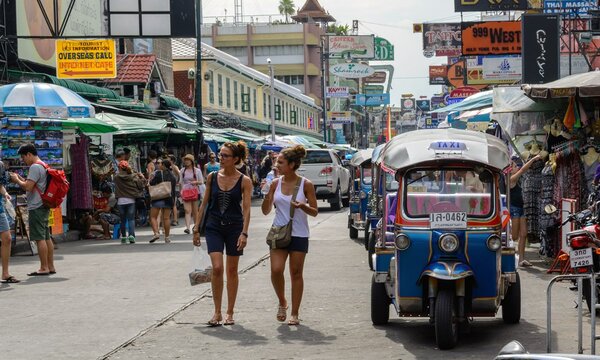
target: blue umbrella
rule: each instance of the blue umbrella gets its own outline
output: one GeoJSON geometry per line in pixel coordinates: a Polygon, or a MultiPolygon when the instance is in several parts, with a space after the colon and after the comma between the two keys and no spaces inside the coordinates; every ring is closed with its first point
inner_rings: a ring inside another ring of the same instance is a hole
{"type": "Polygon", "coordinates": [[[84,117],[89,118],[95,116],[95,111],[91,103],[72,91],[63,87],[57,85],[44,83],[36,83],[30,82],[5,85],[0,87],[0,109],[5,115],[35,116],[49,118],[71,118],[84,117]]]}

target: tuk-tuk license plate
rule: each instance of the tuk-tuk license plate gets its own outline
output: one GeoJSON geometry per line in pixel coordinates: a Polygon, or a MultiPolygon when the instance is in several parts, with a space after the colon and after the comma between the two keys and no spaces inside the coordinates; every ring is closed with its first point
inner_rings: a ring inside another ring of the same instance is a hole
{"type": "Polygon", "coordinates": [[[584,249],[570,250],[570,264],[572,268],[576,268],[580,267],[591,266],[593,265],[592,248],[586,248],[584,249]]]}
{"type": "Polygon", "coordinates": [[[467,226],[467,212],[446,212],[444,213],[430,213],[430,227],[433,229],[465,229],[467,226]]]}

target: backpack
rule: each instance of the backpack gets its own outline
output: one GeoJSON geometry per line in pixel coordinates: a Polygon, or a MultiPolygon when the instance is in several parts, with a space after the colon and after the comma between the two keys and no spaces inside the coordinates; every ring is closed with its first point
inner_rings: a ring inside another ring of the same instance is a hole
{"type": "Polygon", "coordinates": [[[34,186],[40,194],[43,204],[47,207],[51,209],[59,207],[63,201],[69,190],[70,185],[63,170],[54,169],[42,162],[36,162],[45,168],[47,177],[46,182],[46,187],[43,193],[38,186],[34,186]]]}

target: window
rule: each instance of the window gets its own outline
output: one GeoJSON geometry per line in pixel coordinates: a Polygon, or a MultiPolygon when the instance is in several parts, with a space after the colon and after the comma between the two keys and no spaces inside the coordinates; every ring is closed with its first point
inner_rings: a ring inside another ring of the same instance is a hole
{"type": "Polygon", "coordinates": [[[220,73],[218,76],[218,102],[219,106],[223,107],[223,95],[222,80],[222,76],[220,73]]]}
{"type": "Polygon", "coordinates": [[[257,115],[257,101],[256,99],[257,93],[256,89],[254,89],[252,90],[253,102],[253,114],[256,115],[257,115]]]}
{"type": "Polygon", "coordinates": [[[303,85],[304,83],[304,76],[302,75],[287,75],[283,76],[276,76],[275,78],[289,85],[303,85]]]}
{"type": "Polygon", "coordinates": [[[210,70],[209,73],[210,78],[209,87],[209,100],[211,104],[214,104],[214,75],[212,70],[210,70]]]}
{"type": "Polygon", "coordinates": [[[226,78],[226,100],[227,108],[231,108],[231,94],[230,83],[230,79],[228,78],[226,78]]]}
{"type": "Polygon", "coordinates": [[[236,81],[234,81],[234,110],[237,111],[238,109],[238,82],[236,81]]]}
{"type": "MultiPolygon", "coordinates": [[[[297,55],[304,55],[304,49],[302,45],[293,45],[291,46],[261,46],[255,47],[255,56],[276,56],[297,55]]],[[[229,51],[223,50],[227,52],[229,51]]]]}
{"type": "Polygon", "coordinates": [[[303,163],[307,164],[324,163],[333,163],[333,161],[330,152],[326,150],[318,150],[316,151],[308,151],[306,156],[303,160],[303,163]]]}

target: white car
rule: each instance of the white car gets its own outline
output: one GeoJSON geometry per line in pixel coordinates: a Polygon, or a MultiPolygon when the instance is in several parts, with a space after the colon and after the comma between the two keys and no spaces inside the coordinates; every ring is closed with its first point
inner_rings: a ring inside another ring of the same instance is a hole
{"type": "Polygon", "coordinates": [[[298,170],[299,174],[312,181],[315,187],[317,199],[327,200],[330,204],[332,210],[339,210],[344,206],[348,206],[350,185],[350,171],[342,166],[342,161],[334,150],[328,149],[307,149],[307,156],[303,160],[302,165],[298,170]]]}

